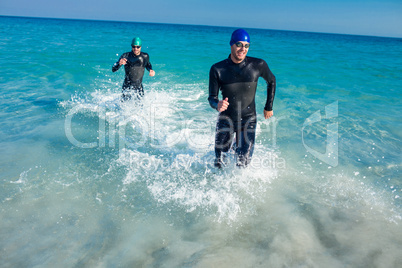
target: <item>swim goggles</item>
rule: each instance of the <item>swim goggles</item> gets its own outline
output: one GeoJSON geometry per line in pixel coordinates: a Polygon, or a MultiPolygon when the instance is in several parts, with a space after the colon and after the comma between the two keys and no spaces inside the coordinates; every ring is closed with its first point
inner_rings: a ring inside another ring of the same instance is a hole
{"type": "Polygon", "coordinates": [[[250,44],[248,43],[243,45],[243,43],[239,42],[237,42],[235,43],[236,47],[241,48],[243,47],[248,48],[250,47],[250,44]]]}

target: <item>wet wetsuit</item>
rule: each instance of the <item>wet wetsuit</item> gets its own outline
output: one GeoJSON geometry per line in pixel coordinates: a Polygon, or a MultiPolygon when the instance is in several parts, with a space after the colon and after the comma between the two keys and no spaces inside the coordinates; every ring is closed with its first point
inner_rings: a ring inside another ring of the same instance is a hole
{"type": "Polygon", "coordinates": [[[209,104],[215,109],[217,109],[219,100],[218,96],[219,90],[222,90],[223,99],[228,98],[229,105],[227,110],[219,113],[216,129],[215,144],[216,166],[222,166],[222,152],[226,152],[230,149],[234,133],[236,133],[236,146],[237,164],[240,166],[246,166],[251,160],[255,138],[256,119],[255,98],[256,90],[259,76],[267,82],[267,98],[265,106],[265,111],[272,111],[274,97],[276,86],[276,80],[265,61],[261,59],[250,57],[246,57],[240,64],[235,64],[231,59],[229,54],[229,58],[215,64],[210,68],[209,93],[209,104]]]}
{"type": "Polygon", "coordinates": [[[122,54],[118,61],[112,66],[112,71],[115,72],[122,66],[119,63],[120,59],[125,58],[127,59],[127,63],[128,64],[124,65],[125,71],[125,77],[124,82],[122,88],[123,95],[123,99],[126,100],[131,99],[132,94],[139,96],[137,97],[142,97],[144,93],[143,88],[142,81],[145,70],[145,67],[148,71],[152,70],[152,66],[149,60],[149,56],[147,53],[141,52],[137,57],[132,51],[122,54]]]}

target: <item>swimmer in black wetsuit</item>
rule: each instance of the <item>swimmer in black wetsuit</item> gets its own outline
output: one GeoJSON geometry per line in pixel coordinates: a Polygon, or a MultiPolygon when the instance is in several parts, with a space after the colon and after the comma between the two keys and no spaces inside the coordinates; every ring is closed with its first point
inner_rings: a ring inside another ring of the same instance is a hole
{"type": "Polygon", "coordinates": [[[122,54],[118,61],[112,66],[112,71],[116,72],[123,64],[125,68],[125,77],[124,82],[122,88],[122,96],[123,100],[128,100],[132,98],[132,94],[137,96],[139,98],[143,96],[144,94],[142,82],[143,76],[146,68],[149,72],[149,76],[154,76],[155,72],[152,68],[149,58],[148,54],[141,51],[142,42],[140,38],[138,36],[132,40],[132,51],[122,54]]]}
{"type": "Polygon", "coordinates": [[[226,152],[230,149],[235,132],[236,134],[236,145],[237,165],[243,167],[250,163],[253,152],[255,138],[256,120],[255,97],[258,79],[261,76],[267,83],[267,98],[264,110],[264,117],[267,119],[273,116],[273,103],[276,86],[276,80],[265,61],[261,59],[246,56],[250,45],[250,38],[247,32],[241,28],[233,32],[230,43],[231,47],[231,53],[228,58],[213,65],[210,70],[209,79],[209,96],[208,100],[212,108],[218,110],[219,114],[216,128],[215,143],[215,166],[220,167],[224,164],[222,152],[226,152]],[[218,95],[220,89],[222,92],[223,100],[219,100],[218,95]]]}

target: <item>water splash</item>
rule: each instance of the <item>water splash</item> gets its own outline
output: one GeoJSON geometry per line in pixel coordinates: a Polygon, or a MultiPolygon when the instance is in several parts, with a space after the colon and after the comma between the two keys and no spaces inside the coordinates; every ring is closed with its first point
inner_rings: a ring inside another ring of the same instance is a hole
{"type": "Polygon", "coordinates": [[[252,209],[243,210],[249,203],[259,199],[277,175],[277,171],[273,161],[278,157],[274,150],[268,150],[264,144],[256,144],[253,161],[248,169],[238,169],[235,164],[235,157],[233,152],[228,154],[228,164],[223,170],[218,170],[213,166],[214,154],[213,144],[215,121],[209,117],[197,115],[188,95],[193,92],[196,99],[201,97],[196,84],[192,88],[181,91],[151,89],[140,102],[131,101],[122,103],[117,95],[109,90],[103,92],[97,91],[86,97],[73,97],[71,101],[62,104],[65,108],[86,107],[81,111],[89,116],[99,114],[99,119],[105,121],[104,137],[109,137],[109,142],[104,146],[112,145],[110,138],[119,140],[113,144],[119,149],[115,160],[111,162],[110,166],[123,167],[126,171],[125,176],[121,179],[124,186],[124,191],[129,191],[138,184],[145,184],[150,195],[162,206],[176,206],[188,212],[194,212],[204,215],[215,215],[217,221],[235,221],[241,215],[252,213],[252,209]]]}

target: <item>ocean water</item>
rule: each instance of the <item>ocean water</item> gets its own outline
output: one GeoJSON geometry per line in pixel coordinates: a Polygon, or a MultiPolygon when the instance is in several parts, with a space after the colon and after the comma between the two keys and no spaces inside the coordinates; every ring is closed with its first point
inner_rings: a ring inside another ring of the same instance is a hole
{"type": "Polygon", "coordinates": [[[259,80],[256,98],[258,117],[257,140],[252,164],[246,169],[235,168],[233,153],[229,153],[229,164],[221,170],[212,167],[216,113],[208,104],[208,76],[211,65],[227,57],[230,53],[229,40],[233,28],[156,24],[0,17],[0,127],[0,267],[399,267],[402,262],[401,138],[402,39],[250,29],[251,45],[248,55],[265,59],[278,80],[273,119],[264,120],[262,113],[266,98],[265,81],[259,80]],[[111,67],[121,54],[130,50],[130,42],[135,35],[143,39],[143,51],[149,53],[156,77],[144,76],[145,97],[142,102],[120,102],[124,70],[112,74],[111,67]]]}

